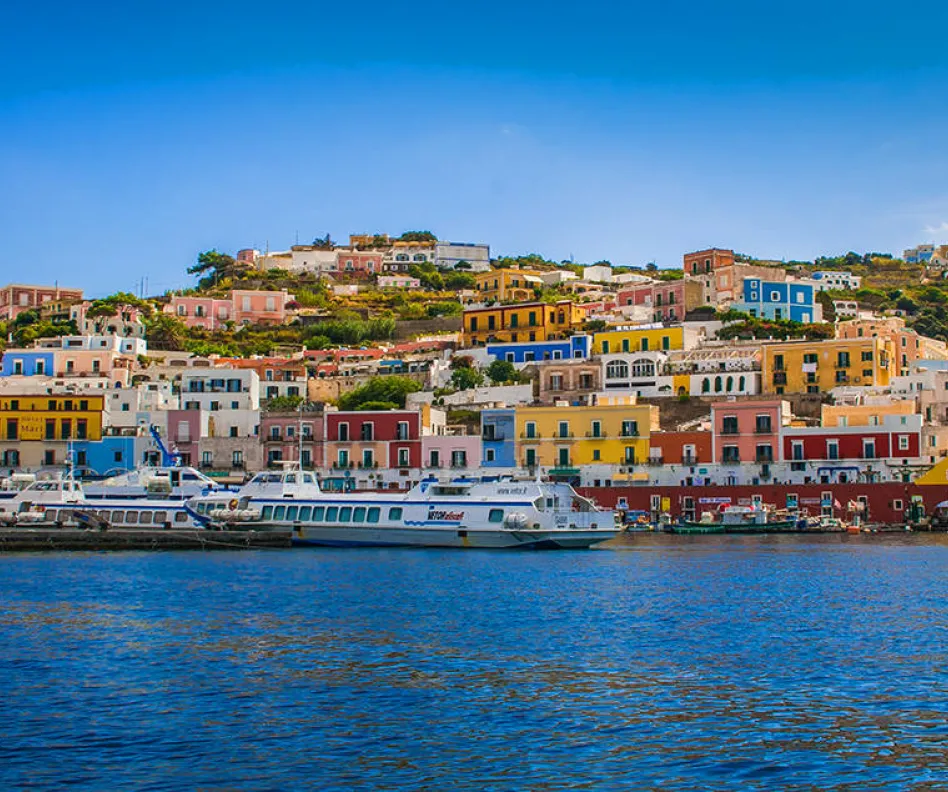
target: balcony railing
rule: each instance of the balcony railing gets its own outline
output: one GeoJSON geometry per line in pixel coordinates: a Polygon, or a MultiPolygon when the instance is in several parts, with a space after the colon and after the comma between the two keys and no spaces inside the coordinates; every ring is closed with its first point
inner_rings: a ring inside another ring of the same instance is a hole
{"type": "Polygon", "coordinates": [[[737,465],[742,463],[739,457],[735,458],[736,457],[723,457],[722,460],[722,464],[729,465],[737,465]]]}
{"type": "Polygon", "coordinates": [[[726,435],[735,435],[739,434],[739,429],[735,426],[723,426],[721,430],[721,434],[726,435]]]}
{"type": "Polygon", "coordinates": [[[772,434],[773,432],[771,425],[755,425],[755,434],[772,434]]]}
{"type": "Polygon", "coordinates": [[[681,459],[682,464],[689,465],[695,465],[699,463],[699,458],[694,455],[683,455],[681,459]]]}

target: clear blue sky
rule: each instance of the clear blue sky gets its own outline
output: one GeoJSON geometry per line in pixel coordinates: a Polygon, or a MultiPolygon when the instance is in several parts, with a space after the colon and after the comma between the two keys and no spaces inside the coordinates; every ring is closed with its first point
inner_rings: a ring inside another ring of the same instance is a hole
{"type": "Polygon", "coordinates": [[[19,3],[4,10],[5,43],[0,74],[0,224],[3,234],[3,279],[84,286],[92,295],[130,288],[147,275],[151,293],[190,283],[184,271],[201,249],[284,248],[318,235],[427,229],[454,241],[490,241],[494,254],[538,252],[550,257],[678,266],[682,252],[713,245],[771,258],[807,258],[851,249],[892,251],[923,241],[948,241],[948,3],[920,0],[910,3],[835,0],[785,2],[524,2],[306,3],[181,2],[160,3],[19,3]]]}

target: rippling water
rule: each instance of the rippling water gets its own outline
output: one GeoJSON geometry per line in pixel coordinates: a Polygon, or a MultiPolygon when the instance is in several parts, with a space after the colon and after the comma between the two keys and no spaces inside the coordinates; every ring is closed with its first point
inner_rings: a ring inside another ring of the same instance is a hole
{"type": "Polygon", "coordinates": [[[948,614],[948,539],[916,537],[645,537],[616,552],[536,553],[391,550],[9,555],[0,557],[0,787],[127,789],[513,790],[610,789],[943,789],[948,778],[948,614]]]}

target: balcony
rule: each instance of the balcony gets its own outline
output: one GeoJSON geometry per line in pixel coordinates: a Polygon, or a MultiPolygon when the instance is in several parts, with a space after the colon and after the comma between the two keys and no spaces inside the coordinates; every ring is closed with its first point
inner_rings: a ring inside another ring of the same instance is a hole
{"type": "Polygon", "coordinates": [[[755,458],[755,461],[760,464],[769,464],[773,463],[773,454],[762,454],[758,453],[755,458]]]}
{"type": "Polygon", "coordinates": [[[586,432],[585,435],[586,438],[598,440],[604,440],[608,437],[605,433],[601,432],[595,433],[597,432],[586,432]]]}
{"type": "Polygon", "coordinates": [[[618,435],[622,438],[636,438],[640,437],[640,432],[636,429],[634,430],[627,430],[629,431],[624,430],[618,435]]]}
{"type": "Polygon", "coordinates": [[[727,465],[738,465],[742,463],[739,457],[723,457],[722,460],[722,464],[727,465]]]}
{"type": "Polygon", "coordinates": [[[759,424],[755,426],[755,434],[772,434],[773,432],[772,426],[769,424],[759,424]]]}
{"type": "Polygon", "coordinates": [[[664,464],[664,458],[660,456],[656,457],[653,456],[648,458],[648,464],[654,466],[659,466],[664,464]]]}
{"type": "Polygon", "coordinates": [[[558,433],[553,436],[553,439],[574,439],[575,437],[574,433],[570,432],[565,433],[558,433]]]}
{"type": "Polygon", "coordinates": [[[685,465],[695,465],[699,464],[699,460],[698,456],[694,455],[683,455],[681,459],[681,463],[685,465]]]}
{"type": "Polygon", "coordinates": [[[535,440],[541,439],[542,435],[539,433],[533,432],[535,433],[522,432],[520,435],[520,439],[535,440]]]}
{"type": "Polygon", "coordinates": [[[722,435],[738,435],[739,431],[737,426],[730,426],[726,425],[722,427],[721,432],[722,435]]]}

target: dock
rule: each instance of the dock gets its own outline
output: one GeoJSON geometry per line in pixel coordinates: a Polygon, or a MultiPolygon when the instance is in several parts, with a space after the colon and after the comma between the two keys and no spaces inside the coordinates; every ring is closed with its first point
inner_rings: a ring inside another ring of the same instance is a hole
{"type": "Polygon", "coordinates": [[[57,528],[18,528],[0,530],[0,552],[75,551],[184,550],[237,550],[291,547],[292,539],[290,532],[276,531],[219,531],[196,529],[172,530],[140,530],[112,529],[100,530],[57,528]]]}

